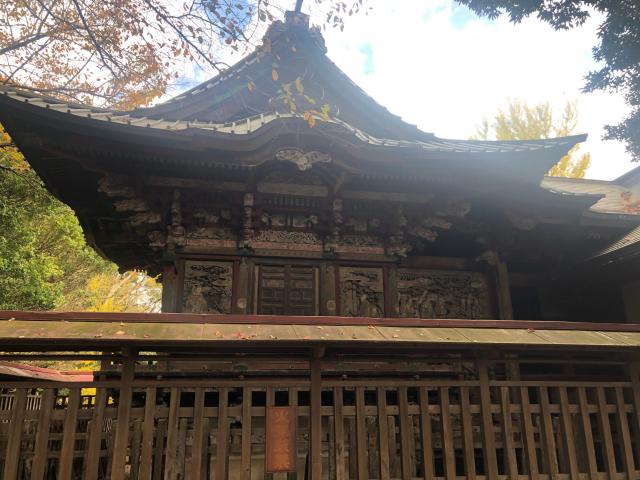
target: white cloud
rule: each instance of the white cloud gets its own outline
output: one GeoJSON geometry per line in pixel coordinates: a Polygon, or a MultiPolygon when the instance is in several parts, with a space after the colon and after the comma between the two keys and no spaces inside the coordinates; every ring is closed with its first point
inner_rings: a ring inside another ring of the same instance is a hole
{"type": "Polygon", "coordinates": [[[347,19],[344,32],[328,29],[325,33],[330,58],[380,103],[409,122],[441,137],[469,138],[484,115],[490,117],[510,97],[532,102],[550,101],[557,109],[561,109],[566,99],[578,99],[579,131],[590,135],[583,149],[592,153],[593,164],[586,176],[592,178],[613,179],[633,167],[621,143],[601,140],[604,124],[618,122],[627,110],[620,95],[599,92],[594,94],[581,94],[584,74],[597,66],[591,55],[599,19],[595,17],[582,27],[566,31],[556,31],[547,25],[534,19],[529,19],[518,25],[510,24],[505,17],[492,22],[461,13],[458,6],[449,1],[427,2],[416,0],[371,3],[372,9],[368,15],[357,15],[347,19]],[[362,50],[362,44],[371,44],[373,71],[366,68],[367,57],[362,50]]]}

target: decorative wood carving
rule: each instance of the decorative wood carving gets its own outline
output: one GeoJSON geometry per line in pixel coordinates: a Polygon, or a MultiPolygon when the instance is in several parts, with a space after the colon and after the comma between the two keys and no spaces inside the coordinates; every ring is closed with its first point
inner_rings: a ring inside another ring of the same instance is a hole
{"type": "Polygon", "coordinates": [[[166,247],[167,243],[167,237],[166,232],[158,230],[153,230],[147,234],[147,239],[148,237],[150,247],[156,249],[162,249],[166,247]]]}
{"type": "Polygon", "coordinates": [[[253,246],[256,248],[284,248],[292,250],[322,250],[322,242],[317,234],[311,232],[280,230],[263,229],[257,232],[254,238],[253,246]]]}
{"type": "Polygon", "coordinates": [[[324,251],[328,253],[335,253],[337,249],[340,240],[343,223],[343,213],[342,215],[343,201],[339,198],[334,198],[332,205],[332,214],[330,222],[330,234],[325,237],[324,247],[324,251]]]}
{"type": "Polygon", "coordinates": [[[311,169],[314,163],[330,163],[332,160],[328,154],[322,152],[314,151],[305,152],[304,150],[293,147],[291,148],[285,148],[277,151],[275,156],[279,160],[293,163],[301,171],[305,171],[311,169]]]}
{"type": "Polygon", "coordinates": [[[472,319],[493,318],[493,313],[491,307],[489,282],[485,274],[478,272],[452,272],[432,270],[398,269],[397,274],[397,296],[399,317],[472,319]]]}
{"type": "Polygon", "coordinates": [[[127,219],[127,223],[134,228],[142,227],[143,232],[146,225],[152,228],[157,228],[157,224],[161,223],[162,219],[162,215],[158,212],[153,210],[145,199],[138,197],[135,189],[130,183],[126,176],[111,174],[101,178],[98,182],[98,191],[102,192],[111,198],[120,199],[114,202],[114,207],[117,212],[131,213],[127,219]]]}
{"type": "Polygon", "coordinates": [[[194,208],[190,215],[185,215],[188,219],[183,243],[185,247],[195,247],[200,249],[209,247],[214,248],[237,248],[239,238],[237,225],[233,228],[231,219],[232,215],[229,209],[221,208],[201,208],[194,208]]]}
{"type": "Polygon", "coordinates": [[[386,253],[391,256],[406,257],[411,248],[410,244],[406,240],[405,231],[407,227],[407,217],[405,216],[402,204],[398,204],[395,209],[393,232],[388,238],[387,251],[386,253]]]}
{"type": "Polygon", "coordinates": [[[169,227],[167,246],[169,250],[175,249],[175,247],[184,245],[185,235],[185,229],[183,225],[181,199],[181,193],[179,189],[174,190],[170,211],[171,217],[171,223],[169,227]]]}
{"type": "Polygon", "coordinates": [[[384,243],[381,238],[371,235],[343,235],[340,239],[335,249],[336,252],[341,253],[360,253],[381,254],[385,254],[384,243]]]}
{"type": "Polygon", "coordinates": [[[233,274],[233,262],[195,261],[185,261],[185,267],[183,297],[183,312],[196,313],[231,313],[233,274]]]}
{"type": "Polygon", "coordinates": [[[297,229],[311,229],[318,225],[319,221],[318,216],[312,213],[308,214],[275,213],[274,213],[263,212],[260,218],[262,224],[267,227],[289,227],[297,229]]]}
{"type": "Polygon", "coordinates": [[[342,316],[357,317],[384,317],[384,292],[383,269],[379,268],[355,267],[339,267],[340,293],[340,307],[342,316]]]}
{"type": "Polygon", "coordinates": [[[254,197],[252,193],[247,193],[244,195],[243,202],[244,211],[243,224],[241,234],[240,248],[251,248],[251,238],[253,234],[252,224],[253,220],[253,213],[254,197]]]}
{"type": "Polygon", "coordinates": [[[112,198],[133,198],[135,195],[135,189],[126,182],[126,177],[122,175],[109,174],[98,180],[98,191],[106,194],[112,198]]]}
{"type": "Polygon", "coordinates": [[[516,228],[520,230],[526,231],[530,231],[534,229],[537,225],[537,221],[529,215],[525,213],[511,210],[507,210],[505,214],[510,223],[516,228]]]}
{"type": "Polygon", "coordinates": [[[184,244],[185,247],[192,247],[199,250],[210,248],[228,248],[235,249],[238,244],[238,236],[232,231],[227,229],[215,230],[212,236],[192,236],[188,234],[185,239],[184,244]]]}
{"type": "Polygon", "coordinates": [[[116,201],[114,204],[116,211],[121,212],[133,211],[134,212],[143,212],[151,210],[148,204],[145,200],[138,198],[130,198],[122,200],[116,201]]]}

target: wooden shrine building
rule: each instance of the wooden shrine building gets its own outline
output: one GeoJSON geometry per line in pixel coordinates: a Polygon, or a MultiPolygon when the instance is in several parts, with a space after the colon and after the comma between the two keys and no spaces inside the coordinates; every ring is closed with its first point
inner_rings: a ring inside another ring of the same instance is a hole
{"type": "Polygon", "coordinates": [[[640,468],[640,169],[609,182],[546,177],[545,173],[585,136],[506,142],[443,139],[409,125],[370,98],[328,59],[322,37],[301,13],[288,13],[285,21],[272,24],[261,47],[222,74],[158,106],[123,112],[66,103],[10,88],[0,91],[0,120],[50,191],[75,210],[91,246],[122,269],[143,269],[162,278],[162,314],[0,312],[0,360],[51,359],[94,359],[102,363],[91,379],[6,367],[0,378],[0,469],[4,479],[368,479],[638,479],[640,468]]]}

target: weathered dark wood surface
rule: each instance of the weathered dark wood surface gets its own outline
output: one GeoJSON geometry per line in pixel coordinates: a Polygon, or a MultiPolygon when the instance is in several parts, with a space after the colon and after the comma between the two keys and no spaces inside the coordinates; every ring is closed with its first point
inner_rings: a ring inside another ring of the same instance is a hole
{"type": "Polygon", "coordinates": [[[256,315],[222,314],[161,313],[82,312],[61,312],[15,311],[0,311],[0,320],[87,322],[111,323],[115,322],[132,323],[170,323],[255,325],[291,325],[370,326],[456,328],[558,330],[573,330],[619,332],[640,332],[640,323],[612,323],[521,320],[443,319],[397,318],[320,316],[256,315]]]}
{"type": "MultiPolygon", "coordinates": [[[[533,479],[640,478],[640,459],[634,451],[640,443],[637,369],[624,369],[625,363],[607,379],[597,381],[567,378],[563,381],[532,379],[531,369],[548,369],[553,359],[537,364],[531,358],[517,381],[506,379],[506,361],[483,360],[467,365],[464,375],[414,378],[381,376],[351,377],[318,374],[325,360],[318,358],[308,361],[315,366],[302,376],[267,378],[219,378],[144,379],[125,368],[122,380],[78,383],[70,388],[51,382],[29,380],[0,382],[0,470],[5,478],[52,479],[55,471],[59,478],[75,479],[88,478],[172,479],[183,478],[247,479],[265,476],[265,418],[267,405],[295,406],[296,472],[286,478],[305,478],[307,467],[314,478],[413,479],[533,479]]],[[[602,368],[598,363],[582,362],[580,368],[602,368]]]]}

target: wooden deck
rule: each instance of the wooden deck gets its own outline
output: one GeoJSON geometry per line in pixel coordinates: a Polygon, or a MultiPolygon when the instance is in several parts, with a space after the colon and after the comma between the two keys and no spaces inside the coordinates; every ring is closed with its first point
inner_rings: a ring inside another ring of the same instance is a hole
{"type": "MultiPolygon", "coordinates": [[[[6,382],[2,389],[10,399],[0,412],[4,478],[112,479],[211,478],[241,479],[264,478],[266,408],[274,405],[295,407],[297,471],[281,478],[309,478],[308,465],[316,465],[314,478],[402,478],[492,478],[638,478],[637,463],[640,396],[637,374],[625,380],[587,381],[499,380],[493,378],[494,364],[479,362],[477,371],[460,379],[356,378],[323,378],[318,389],[309,378],[201,379],[141,379],[62,386],[40,382],[6,382]]],[[[131,375],[127,368],[123,380],[131,375]]]]}
{"type": "Polygon", "coordinates": [[[0,311],[0,344],[49,349],[52,342],[56,345],[72,347],[79,341],[88,348],[111,346],[179,347],[188,344],[196,348],[237,343],[294,345],[343,344],[349,349],[361,344],[387,345],[412,344],[421,347],[474,345],[479,348],[487,348],[515,346],[521,348],[634,349],[640,347],[640,324],[624,324],[491,320],[435,320],[396,318],[295,317],[244,315],[144,314],[90,313],[12,312],[0,311]]]}
{"type": "Polygon", "coordinates": [[[102,370],[91,382],[64,382],[22,378],[0,380],[0,472],[4,479],[221,479],[237,480],[350,479],[454,480],[471,479],[640,479],[640,370],[638,345],[617,342],[615,333],[630,336],[634,331],[509,328],[440,327],[436,337],[421,341],[419,333],[436,335],[434,326],[395,327],[386,325],[333,325],[336,330],[293,324],[277,326],[280,338],[259,341],[237,338],[234,331],[259,324],[138,322],[136,328],[186,326],[202,334],[203,329],[225,329],[193,350],[200,337],[171,338],[168,332],[160,343],[139,335],[130,340],[131,321],[103,325],[94,321],[8,320],[16,331],[0,326],[5,359],[46,358],[88,358],[102,361],[102,370]],[[270,407],[288,407],[295,420],[295,472],[266,473],[266,417],[270,407]],[[19,327],[22,322],[42,325],[63,324],[65,335],[41,337],[37,346],[49,345],[47,351],[26,352],[27,340],[34,340],[40,331],[19,327]],[[88,323],[105,333],[119,327],[101,352],[91,351],[97,341],[75,327],[88,323]],[[517,338],[507,343],[506,334],[536,339],[529,349],[511,348],[517,338]],[[349,334],[363,330],[375,340],[352,338],[336,340],[334,335],[349,334]],[[485,337],[485,343],[471,341],[465,328],[485,337]],[[561,342],[547,343],[546,335],[563,335],[561,342]],[[442,335],[464,335],[448,344],[442,335]],[[575,334],[587,333],[580,344],[575,334]]]}

